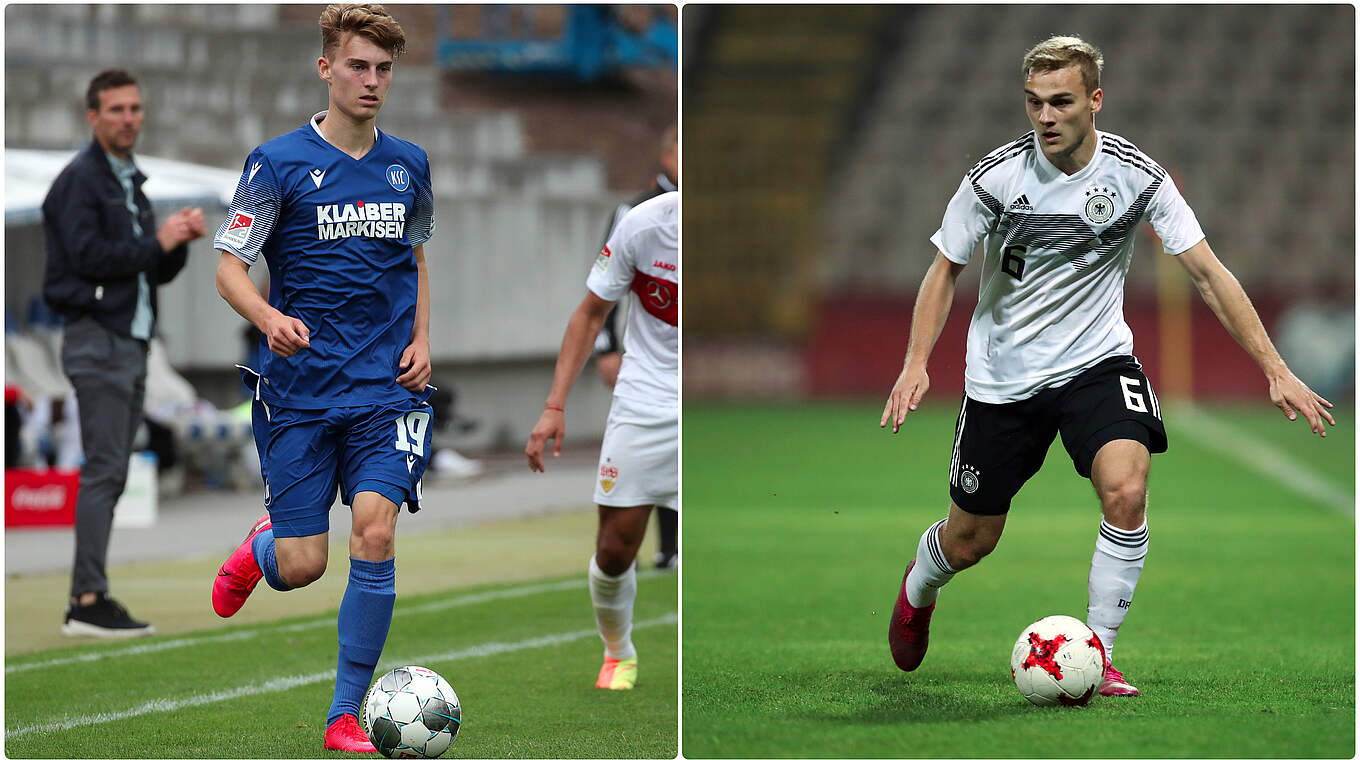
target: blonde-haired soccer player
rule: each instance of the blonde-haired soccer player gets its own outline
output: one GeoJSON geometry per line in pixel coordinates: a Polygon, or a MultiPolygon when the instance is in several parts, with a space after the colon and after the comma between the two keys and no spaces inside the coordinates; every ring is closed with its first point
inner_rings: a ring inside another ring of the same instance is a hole
{"type": "Polygon", "coordinates": [[[966,174],[932,240],[938,252],[919,289],[904,364],[879,421],[896,432],[930,387],[925,366],[951,306],[957,276],[983,242],[981,287],[967,339],[965,390],[954,437],[948,516],[926,529],[901,584],[888,638],[894,659],[901,670],[915,670],[924,659],[937,593],[957,573],[977,563],[997,546],[1013,495],[1037,472],[1054,437],[1060,435],[1078,473],[1091,480],[1103,511],[1088,581],[1088,621],[1109,656],[1100,695],[1137,696],[1112,661],[1116,635],[1130,607],[1149,544],[1145,494],[1151,456],[1168,448],[1158,400],[1133,352],[1132,334],[1122,315],[1123,289],[1138,224],[1148,221],[1227,330],[1259,364],[1269,383],[1270,399],[1292,420],[1302,413],[1315,433],[1324,436],[1331,405],[1294,376],[1276,351],[1243,289],[1211,250],[1194,215],[1165,170],[1126,139],[1094,128],[1103,103],[1101,52],[1077,37],[1052,37],[1025,54],[1021,71],[1031,132],[989,153],[966,174]]]}

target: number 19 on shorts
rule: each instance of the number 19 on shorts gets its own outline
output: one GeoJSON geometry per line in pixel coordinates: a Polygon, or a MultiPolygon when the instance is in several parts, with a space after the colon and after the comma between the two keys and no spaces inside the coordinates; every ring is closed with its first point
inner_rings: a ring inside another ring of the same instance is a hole
{"type": "Polygon", "coordinates": [[[418,457],[424,457],[424,440],[431,418],[430,413],[425,411],[414,411],[398,417],[395,422],[397,429],[395,444],[396,449],[418,457]]]}

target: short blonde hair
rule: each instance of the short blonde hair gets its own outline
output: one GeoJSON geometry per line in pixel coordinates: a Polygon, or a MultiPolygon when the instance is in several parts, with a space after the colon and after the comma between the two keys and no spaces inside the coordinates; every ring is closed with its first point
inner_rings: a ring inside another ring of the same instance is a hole
{"type": "Polygon", "coordinates": [[[1036,45],[1025,54],[1022,63],[1022,79],[1028,79],[1032,73],[1054,71],[1075,65],[1080,71],[1087,95],[1093,94],[1100,86],[1100,77],[1103,67],[1103,55],[1098,48],[1076,36],[1052,36],[1036,45]]]}
{"type": "Polygon", "coordinates": [[[331,61],[345,33],[362,35],[387,52],[395,59],[405,52],[406,38],[400,25],[381,4],[366,3],[362,4],[332,4],[327,6],[319,18],[319,24],[322,34],[322,55],[331,61]]]}

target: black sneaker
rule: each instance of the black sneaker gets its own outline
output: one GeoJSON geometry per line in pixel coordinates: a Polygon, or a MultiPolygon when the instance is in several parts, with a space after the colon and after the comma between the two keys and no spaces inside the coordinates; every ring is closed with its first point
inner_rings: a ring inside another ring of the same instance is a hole
{"type": "Polygon", "coordinates": [[[88,606],[68,606],[62,628],[63,636],[90,636],[104,638],[126,638],[150,635],[154,633],[154,627],[149,623],[133,619],[122,604],[103,593],[99,593],[94,603],[88,606]]]}

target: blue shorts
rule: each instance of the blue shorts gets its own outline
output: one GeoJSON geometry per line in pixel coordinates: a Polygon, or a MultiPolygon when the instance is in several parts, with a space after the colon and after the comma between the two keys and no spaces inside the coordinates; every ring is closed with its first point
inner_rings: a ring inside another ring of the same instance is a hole
{"type": "Polygon", "coordinates": [[[421,481],[431,453],[432,407],[416,399],[389,405],[308,410],[286,409],[257,400],[253,403],[253,429],[266,488],[265,501],[276,537],[296,537],[323,534],[329,532],[329,511],[338,490],[344,504],[351,505],[355,492],[373,491],[399,506],[404,502],[412,513],[420,509],[421,481]]]}

